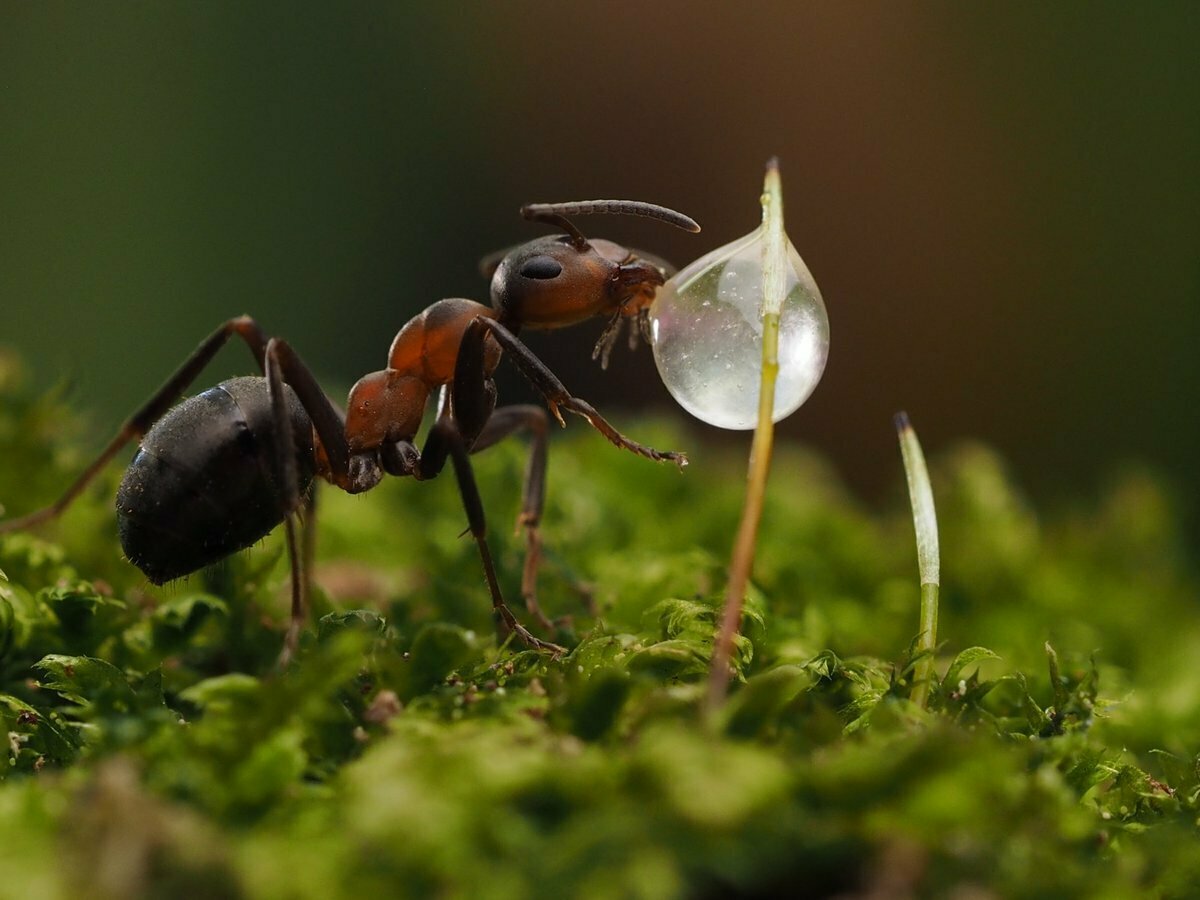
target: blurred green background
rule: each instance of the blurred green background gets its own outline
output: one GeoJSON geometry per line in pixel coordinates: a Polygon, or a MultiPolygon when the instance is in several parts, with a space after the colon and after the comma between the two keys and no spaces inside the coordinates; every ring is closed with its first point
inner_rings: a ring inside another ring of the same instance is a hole
{"type": "MultiPolygon", "coordinates": [[[[21,350],[43,383],[69,382],[78,405],[93,411],[97,444],[222,319],[245,311],[291,341],[333,389],[383,365],[391,337],[409,316],[441,296],[487,297],[477,258],[538,233],[515,215],[522,201],[627,196],[676,206],[705,224],[698,239],[651,223],[598,219],[584,229],[685,262],[755,226],[762,162],[775,153],[783,160],[790,234],[823,288],[835,339],[824,383],[784,430],[822,448],[867,498],[899,480],[891,413],[907,407],[931,451],[965,435],[993,442],[1012,460],[1020,481],[1051,503],[1089,490],[1130,459],[1167,474],[1194,524],[1200,481],[1200,52],[1198,4],[736,3],[275,4],[216,3],[0,4],[0,343],[21,350]]],[[[647,353],[618,352],[603,378],[589,356],[599,326],[529,340],[570,387],[605,410],[669,402],[647,353]]],[[[207,382],[250,369],[240,347],[222,354],[207,382]]],[[[528,394],[515,377],[501,387],[513,401],[528,394]]],[[[697,424],[693,444],[719,438],[697,424]]]]}

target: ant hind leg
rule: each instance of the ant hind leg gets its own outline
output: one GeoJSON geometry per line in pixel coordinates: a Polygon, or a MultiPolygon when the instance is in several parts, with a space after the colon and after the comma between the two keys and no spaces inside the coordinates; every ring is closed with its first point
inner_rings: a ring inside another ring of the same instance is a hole
{"type": "Polygon", "coordinates": [[[261,368],[264,363],[266,339],[259,325],[249,316],[240,316],[226,321],[207,337],[137,411],[125,421],[118,432],[93,461],[56,501],[48,506],[21,517],[0,522],[0,534],[34,527],[61,515],[129,441],[140,439],[169,409],[231,337],[237,335],[245,341],[261,368]]]}
{"type": "Polygon", "coordinates": [[[281,371],[279,341],[272,339],[266,349],[264,366],[273,421],[276,475],[282,488],[284,522],[289,563],[292,601],[289,624],[279,662],[280,668],[285,668],[296,655],[305,615],[309,572],[307,548],[309,527],[301,537],[297,537],[297,523],[304,501],[301,495],[297,470],[295,441],[284,389],[284,378],[281,371]]]}

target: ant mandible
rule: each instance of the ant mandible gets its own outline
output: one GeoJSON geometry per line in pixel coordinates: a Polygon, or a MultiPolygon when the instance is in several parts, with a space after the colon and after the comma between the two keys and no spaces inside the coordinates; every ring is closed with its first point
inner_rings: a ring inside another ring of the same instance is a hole
{"type": "Polygon", "coordinates": [[[685,214],[637,200],[524,205],[523,218],[556,226],[563,234],[542,237],[484,261],[485,274],[491,271],[491,307],[466,299],[440,299],[403,326],[392,342],[386,368],[362,377],[352,388],[344,414],[323,391],[308,368],[285,340],[268,337],[248,315],[230,319],[210,334],[138,411],[54,504],[0,525],[0,533],[28,528],[60,515],[128,441],[142,440],[117,492],[118,531],[125,555],[156,585],[193,573],[257,542],[283,522],[291,570],[292,608],[282,659],[289,660],[297,648],[305,607],[310,552],[300,550],[296,527],[306,505],[311,510],[315,477],[352,494],[377,486],[386,474],[431,480],[452,462],[471,532],[477,545],[499,627],[533,648],[561,653],[562,648],[531,635],[504,602],[487,542],[485,517],[469,457],[521,429],[531,433],[531,448],[518,523],[527,537],[522,589],[530,614],[549,627],[536,602],[535,584],[541,544],[539,526],[544,496],[548,417],[539,405],[496,406],[495,370],[505,350],[563,426],[563,410],[581,416],[614,445],[650,459],[687,465],[684,454],[659,451],[626,438],[586,402],[574,396],[518,337],[521,328],[556,329],[600,315],[609,319],[592,355],[604,364],[624,324],[630,324],[630,345],[645,331],[649,305],[670,271],[664,261],[605,240],[587,239],[566,217],[602,213],[649,217],[695,233],[700,227],[685,214]],[[236,335],[246,342],[264,377],[237,377],[172,406],[229,338],[236,335]],[[440,389],[437,417],[420,451],[414,443],[430,394],[440,389]]]}

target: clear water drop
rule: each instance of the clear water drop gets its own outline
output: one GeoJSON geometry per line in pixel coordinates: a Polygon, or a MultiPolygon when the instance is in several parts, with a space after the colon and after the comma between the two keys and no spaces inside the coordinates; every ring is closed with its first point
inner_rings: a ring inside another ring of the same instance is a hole
{"type": "MultiPolygon", "coordinates": [[[[748,235],[711,252],[682,269],[659,290],[650,310],[652,346],[662,380],[676,401],[694,416],[714,426],[736,430],[752,429],[756,426],[762,356],[763,244],[767,229],[760,227],[748,235]]],[[[776,384],[773,419],[777,422],[794,412],[812,392],[824,371],[829,345],[829,324],[824,304],[813,277],[792,244],[787,239],[786,291],[781,313],[778,353],[779,370],[776,384]]]]}

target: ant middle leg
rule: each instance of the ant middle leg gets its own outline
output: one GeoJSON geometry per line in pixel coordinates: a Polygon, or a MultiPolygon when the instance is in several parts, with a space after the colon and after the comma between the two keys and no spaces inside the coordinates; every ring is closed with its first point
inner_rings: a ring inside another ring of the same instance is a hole
{"type": "Polygon", "coordinates": [[[502,633],[514,633],[527,647],[556,654],[566,653],[565,648],[553,643],[538,639],[521,624],[504,601],[486,537],[486,521],[482,501],[474,476],[468,449],[456,422],[452,416],[443,415],[435,423],[428,436],[413,475],[422,480],[428,480],[441,472],[448,458],[453,465],[462,501],[467,514],[469,529],[477,545],[492,600],[493,612],[502,633]]]}
{"type": "Polygon", "coordinates": [[[544,503],[547,456],[548,416],[542,408],[531,405],[512,405],[496,409],[487,421],[471,449],[472,454],[481,452],[521,429],[528,430],[531,436],[531,445],[523,481],[521,510],[517,520],[517,530],[525,530],[526,550],[521,589],[528,613],[547,631],[553,631],[554,623],[546,617],[537,600],[537,572],[540,564],[542,544],[539,527],[544,503]]]}
{"type": "Polygon", "coordinates": [[[465,331],[456,357],[453,383],[443,401],[441,417],[452,421],[469,453],[480,452],[519,429],[526,428],[531,432],[532,443],[522,491],[522,506],[517,528],[525,528],[526,550],[521,589],[527,610],[546,631],[553,632],[554,626],[541,610],[536,597],[536,575],[541,553],[539,525],[544,499],[546,461],[547,415],[538,407],[526,405],[495,408],[496,388],[488,370],[484,345],[488,334],[471,323],[465,331]]]}

